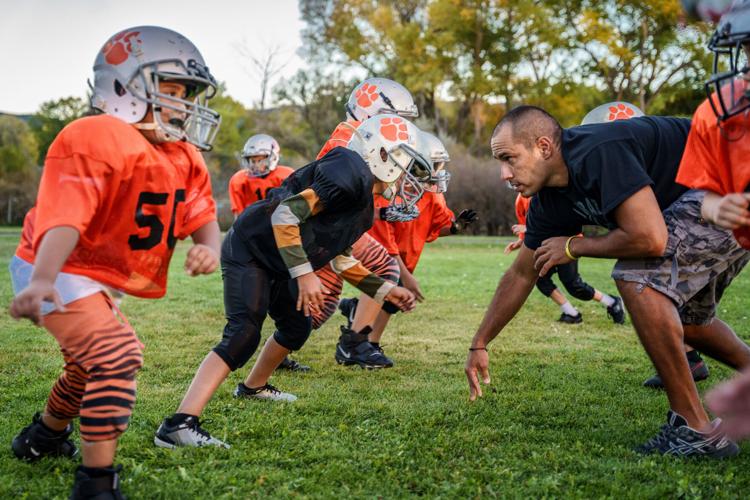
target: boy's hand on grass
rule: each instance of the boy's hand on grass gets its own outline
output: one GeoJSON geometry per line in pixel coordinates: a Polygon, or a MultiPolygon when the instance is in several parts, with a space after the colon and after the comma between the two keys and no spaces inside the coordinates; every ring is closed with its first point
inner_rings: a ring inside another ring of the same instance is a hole
{"type": "Polygon", "coordinates": [[[188,275],[195,276],[202,274],[209,274],[214,272],[219,266],[219,258],[215,251],[207,245],[199,244],[195,244],[188,251],[184,267],[188,275]]]}
{"type": "Polygon", "coordinates": [[[298,291],[298,299],[296,307],[298,311],[302,310],[307,317],[319,312],[324,300],[324,295],[329,294],[328,290],[324,287],[315,273],[311,272],[297,277],[298,291]]]}
{"type": "Polygon", "coordinates": [[[392,288],[384,299],[396,305],[404,312],[411,312],[416,306],[416,296],[411,291],[404,287],[397,286],[392,288]]]}
{"type": "Polygon", "coordinates": [[[65,312],[65,308],[59,294],[52,283],[45,281],[33,281],[20,293],[15,297],[10,306],[9,310],[10,314],[14,319],[19,320],[26,317],[38,326],[43,326],[43,318],[41,312],[41,306],[43,301],[48,301],[53,303],[59,312],[65,312]]]}

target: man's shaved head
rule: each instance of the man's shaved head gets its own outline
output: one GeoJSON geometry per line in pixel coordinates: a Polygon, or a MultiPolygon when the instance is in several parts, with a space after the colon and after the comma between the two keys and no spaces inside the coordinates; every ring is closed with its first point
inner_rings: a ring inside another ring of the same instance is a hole
{"type": "Polygon", "coordinates": [[[535,106],[523,105],[514,108],[505,115],[495,128],[492,136],[491,145],[493,152],[493,156],[496,156],[495,139],[504,127],[511,127],[512,136],[514,141],[522,143],[527,148],[532,148],[538,138],[543,136],[551,138],[556,145],[560,145],[562,129],[560,125],[554,117],[541,108],[535,106]]]}

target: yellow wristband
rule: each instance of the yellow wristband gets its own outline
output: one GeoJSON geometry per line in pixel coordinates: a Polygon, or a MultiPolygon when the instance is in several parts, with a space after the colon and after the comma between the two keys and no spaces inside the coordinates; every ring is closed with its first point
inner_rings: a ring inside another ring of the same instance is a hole
{"type": "Polygon", "coordinates": [[[574,256],[571,252],[570,248],[570,244],[573,239],[583,237],[580,235],[575,235],[568,238],[565,244],[565,253],[568,258],[572,260],[578,260],[578,257],[574,256]]]}

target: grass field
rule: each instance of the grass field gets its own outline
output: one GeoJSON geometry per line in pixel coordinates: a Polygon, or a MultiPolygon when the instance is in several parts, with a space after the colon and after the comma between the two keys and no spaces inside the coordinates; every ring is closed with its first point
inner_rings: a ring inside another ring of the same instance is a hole
{"type": "MultiPolygon", "coordinates": [[[[186,245],[180,245],[174,259],[168,297],[157,302],[127,298],[122,306],[145,345],[145,366],[139,376],[138,400],[129,431],[122,438],[117,461],[124,466],[122,489],[130,498],[362,497],[507,497],[747,498],[750,490],[750,446],[744,444],[739,458],[721,462],[638,456],[630,450],[653,435],[664,422],[668,404],[662,393],[642,389],[641,382],[653,371],[630,325],[613,326],[598,303],[578,303],[586,322],[571,326],[555,323],[559,310],[537,292],[490,349],[493,390],[481,401],[470,404],[463,369],[466,349],[500,276],[512,261],[500,252],[506,239],[453,237],[429,245],[417,273],[428,300],[415,313],[394,317],[383,345],[397,365],[388,371],[370,372],[340,367],[333,360],[340,315],[315,334],[295,357],[314,368],[308,375],[276,375],[271,382],[301,398],[292,405],[233,400],[230,390],[247,374],[247,368],[232,374],[206,410],[207,429],[232,445],[231,449],[185,449],[170,451],[153,447],[152,436],[161,419],[175,409],[200,360],[219,338],[223,324],[221,276],[189,278],[181,271],[186,245]]],[[[42,406],[62,363],[52,336],[26,322],[15,323],[3,312],[0,316],[2,343],[0,370],[0,406],[3,416],[0,428],[0,498],[62,498],[68,495],[75,463],[60,458],[30,465],[14,460],[9,445],[13,437],[42,406]]],[[[747,317],[750,282],[746,273],[738,278],[721,305],[722,317],[750,339],[747,317]]],[[[588,260],[581,265],[583,276],[599,289],[614,292],[609,273],[611,262],[588,260]]],[[[0,265],[5,269],[19,237],[16,231],[0,230],[0,265]]],[[[710,360],[711,378],[699,386],[702,392],[732,373],[710,360]]],[[[0,304],[5,308],[12,296],[8,275],[0,281],[0,304]]],[[[263,338],[273,329],[267,321],[263,338]]]]}

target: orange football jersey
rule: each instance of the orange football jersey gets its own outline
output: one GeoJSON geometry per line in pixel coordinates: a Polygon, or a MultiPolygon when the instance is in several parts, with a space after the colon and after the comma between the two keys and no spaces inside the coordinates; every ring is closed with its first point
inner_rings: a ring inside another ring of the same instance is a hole
{"type": "MultiPolygon", "coordinates": [[[[531,197],[525,198],[518,193],[515,203],[515,211],[518,223],[518,224],[525,225],[526,223],[526,218],[529,208],[531,200],[531,197]]],[[[525,233],[519,233],[518,238],[523,239],[525,233]]]]}
{"type": "MultiPolygon", "coordinates": [[[[717,119],[707,99],[698,108],[693,117],[689,134],[676,179],[677,182],[691,188],[708,190],[721,195],[750,191],[750,167],[747,162],[750,157],[750,118],[744,113],[732,117],[721,124],[721,129],[717,124],[717,119]]],[[[735,237],[743,248],[750,249],[750,227],[743,226],[734,230],[735,237]]]]}
{"type": "Polygon", "coordinates": [[[229,195],[232,212],[236,215],[240,213],[248,206],[258,201],[266,198],[268,191],[281,185],[286,178],[294,172],[292,168],[284,166],[279,165],[265,177],[254,177],[249,175],[247,170],[243,169],[235,173],[230,180],[229,187],[229,195]]]}
{"type": "MultiPolygon", "coordinates": [[[[377,240],[386,250],[391,255],[399,255],[399,249],[396,239],[394,227],[392,223],[381,220],[376,216],[374,219],[372,227],[368,230],[368,234],[377,240]]],[[[374,195],[374,208],[377,213],[380,209],[388,206],[389,201],[380,195],[374,195]]]]}
{"type": "Polygon", "coordinates": [[[436,240],[440,235],[442,229],[450,226],[455,217],[453,212],[447,207],[443,193],[425,192],[417,204],[420,212],[417,218],[408,222],[393,223],[395,235],[401,257],[405,265],[410,272],[414,272],[426,243],[436,240]]]}
{"type": "Polygon", "coordinates": [[[80,233],[79,241],[61,271],[85,276],[126,293],[141,297],[154,298],[163,296],[166,290],[167,270],[177,240],[185,238],[204,225],[216,219],[215,203],[211,195],[210,179],[202,157],[195,147],[183,142],[174,142],[152,145],[131,125],[106,114],[78,119],[62,130],[50,147],[46,160],[35,207],[26,217],[18,256],[33,263],[34,253],[44,235],[49,229],[60,226],[75,227],[80,233]]]}
{"type": "Polygon", "coordinates": [[[346,147],[354,132],[354,128],[358,127],[361,122],[353,120],[346,122],[341,122],[334,130],[318,154],[316,159],[320,159],[332,149],[336,147],[346,147]]]}

